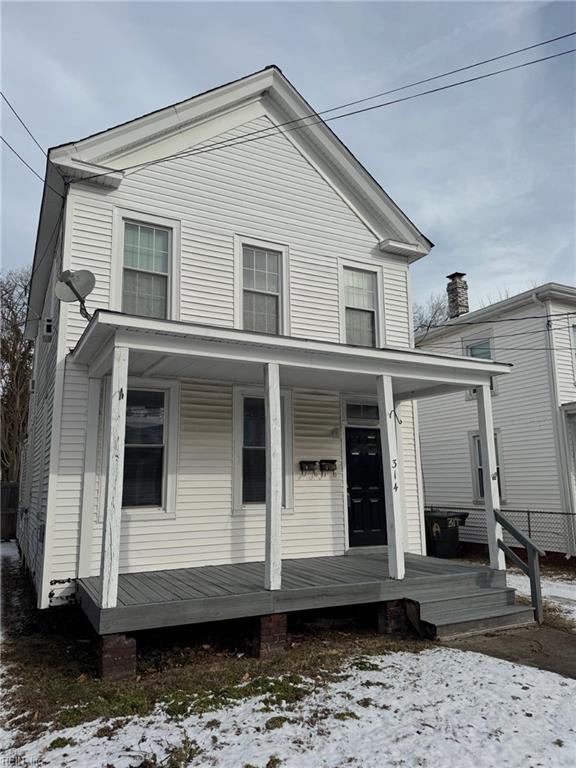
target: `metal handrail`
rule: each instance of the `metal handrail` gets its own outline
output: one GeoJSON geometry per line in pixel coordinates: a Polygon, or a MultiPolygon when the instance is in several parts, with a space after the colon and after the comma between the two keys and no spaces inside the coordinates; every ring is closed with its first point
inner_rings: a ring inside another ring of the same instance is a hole
{"type": "Polygon", "coordinates": [[[502,539],[498,539],[498,546],[510,560],[528,576],[530,580],[531,598],[536,620],[540,625],[543,621],[543,605],[540,580],[540,574],[539,555],[545,556],[545,551],[540,548],[527,536],[518,529],[498,510],[494,510],[494,517],[501,526],[526,549],[528,563],[524,562],[511,548],[506,545],[502,539]]]}

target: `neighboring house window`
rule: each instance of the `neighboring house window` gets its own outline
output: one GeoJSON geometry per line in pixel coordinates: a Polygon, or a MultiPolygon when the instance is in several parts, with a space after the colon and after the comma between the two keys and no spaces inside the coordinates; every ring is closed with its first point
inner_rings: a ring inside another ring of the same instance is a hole
{"type": "Polygon", "coordinates": [[[243,329],[276,335],[281,332],[281,286],[282,276],[281,272],[282,256],[281,252],[251,246],[243,245],[242,250],[243,320],[243,329]]]}
{"type": "Polygon", "coordinates": [[[344,291],[346,338],[346,344],[370,347],[376,347],[376,323],[377,287],[376,274],[372,272],[354,269],[345,267],[343,271],[344,277],[344,291]]]}
{"type": "MultiPolygon", "coordinates": [[[[488,338],[484,338],[466,343],[465,350],[467,356],[479,359],[492,360],[493,358],[491,340],[488,338]]],[[[474,388],[468,391],[468,396],[473,398],[477,393],[477,389],[474,388]]],[[[490,387],[491,391],[494,391],[494,382],[492,378],[490,381],[490,387]]]]}
{"type": "Polygon", "coordinates": [[[129,389],[127,393],[123,492],[122,507],[150,507],[159,508],[163,506],[164,489],[163,485],[165,458],[165,392],[152,390],[129,389]]]}
{"type": "Polygon", "coordinates": [[[491,360],[492,358],[492,353],[490,339],[481,339],[467,344],[466,349],[466,354],[471,357],[482,359],[491,360]]]}
{"type": "MultiPolygon", "coordinates": [[[[235,443],[238,447],[235,456],[235,496],[234,509],[262,507],[266,501],[266,425],[265,402],[258,390],[243,391],[235,389],[235,443]]],[[[287,481],[287,469],[292,466],[291,413],[291,399],[288,392],[281,395],[282,409],[282,454],[283,476],[283,496],[282,503],[285,508],[292,505],[290,485],[287,481]]]]}
{"type": "Polygon", "coordinates": [[[124,221],[123,282],[122,310],[127,313],[142,316],[161,318],[168,318],[169,276],[171,261],[171,231],[166,228],[124,221]]]}
{"type": "MultiPolygon", "coordinates": [[[[482,451],[480,436],[476,434],[472,436],[473,465],[474,473],[474,498],[478,500],[484,500],[485,496],[485,470],[484,459],[482,451]]],[[[498,433],[494,433],[496,462],[498,481],[498,488],[501,501],[503,497],[502,490],[500,461],[499,440],[498,433]]]]}

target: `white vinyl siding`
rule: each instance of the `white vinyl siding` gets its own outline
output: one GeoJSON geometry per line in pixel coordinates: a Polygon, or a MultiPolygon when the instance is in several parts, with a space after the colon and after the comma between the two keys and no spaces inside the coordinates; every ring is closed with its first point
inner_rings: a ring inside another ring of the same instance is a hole
{"type": "MultiPolygon", "coordinates": [[[[407,259],[378,251],[378,239],[398,233],[373,233],[299,149],[278,133],[228,149],[150,166],[124,179],[117,190],[79,184],[70,187],[67,208],[68,246],[65,254],[71,269],[89,268],[96,276],[96,287],[87,300],[87,309],[122,309],[123,225],[126,220],[171,231],[168,317],[188,322],[233,328],[242,328],[241,302],[235,297],[242,292],[241,253],[235,242],[282,253],[280,332],[302,338],[341,342],[341,310],[340,255],[364,269],[381,272],[380,321],[386,328],[380,339],[393,346],[410,346],[407,259]]],[[[263,517],[232,514],[232,386],[182,382],[181,436],[174,462],[175,518],[141,520],[123,514],[120,565],[123,571],[255,560],[263,557],[263,517]]],[[[339,397],[318,401],[294,397],[294,512],[283,520],[283,557],[341,554],[345,549],[345,516],[340,465],[336,477],[325,476],[314,481],[300,477],[297,461],[317,454],[323,458],[341,458],[339,397]]],[[[76,577],[84,460],[88,380],[85,368],[66,366],[60,456],[53,517],[54,547],[49,579],[76,577]]],[[[216,124],[213,133],[223,140],[271,127],[268,116],[254,117],[255,106],[248,107],[249,120],[223,133],[216,124]]],[[[87,325],[75,306],[66,308],[65,349],[72,349],[87,325]]],[[[101,523],[97,517],[94,530],[93,573],[98,573],[101,523]]]]}

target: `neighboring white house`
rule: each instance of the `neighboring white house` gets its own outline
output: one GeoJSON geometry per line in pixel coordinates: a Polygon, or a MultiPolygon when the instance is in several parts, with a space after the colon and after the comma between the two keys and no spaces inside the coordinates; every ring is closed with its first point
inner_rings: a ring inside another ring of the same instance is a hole
{"type": "MultiPolygon", "coordinates": [[[[507,517],[546,550],[576,556],[576,287],[549,283],[472,312],[468,312],[467,287],[461,273],[454,273],[448,286],[451,320],[417,336],[416,345],[425,351],[502,360],[513,363],[511,375],[493,381],[492,402],[502,508],[507,517]]],[[[470,509],[470,516],[459,537],[464,541],[485,542],[484,499],[484,469],[475,418],[475,391],[470,391],[424,401],[419,410],[421,455],[426,505],[434,506],[456,506],[470,509]]]]}
{"type": "MultiPolygon", "coordinates": [[[[390,577],[404,577],[404,552],[425,554],[423,508],[414,399],[476,386],[486,394],[492,377],[510,372],[507,365],[413,349],[409,265],[429,252],[431,245],[324,123],[304,120],[295,131],[275,128],[314,112],[275,66],[250,76],[76,142],[51,149],[37,239],[26,333],[36,341],[30,421],[22,473],[18,539],[35,584],[40,608],[61,602],[74,593],[74,580],[102,574],[101,606],[112,609],[117,602],[118,574],[265,561],[267,590],[280,587],[282,560],[344,554],[350,547],[388,544],[390,577]],[[92,320],[81,317],[77,304],[58,303],[53,289],[63,270],[93,271],[97,285],[86,301],[92,320]]],[[[479,416],[480,430],[491,433],[488,395],[479,416]]],[[[493,566],[503,567],[494,547],[493,566]]]]}

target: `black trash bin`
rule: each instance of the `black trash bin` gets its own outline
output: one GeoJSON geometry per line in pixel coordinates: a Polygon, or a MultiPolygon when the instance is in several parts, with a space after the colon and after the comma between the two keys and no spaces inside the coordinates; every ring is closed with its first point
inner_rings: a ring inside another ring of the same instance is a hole
{"type": "Polygon", "coordinates": [[[459,526],[464,525],[469,513],[434,508],[425,511],[425,518],[427,549],[428,556],[444,558],[457,558],[459,551],[459,539],[458,532],[459,526]]]}

